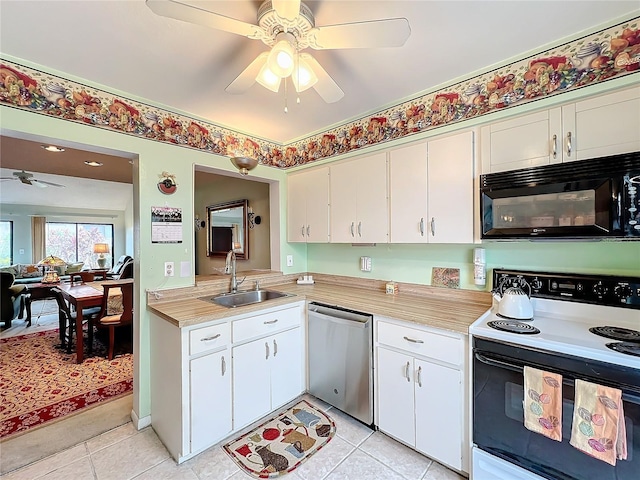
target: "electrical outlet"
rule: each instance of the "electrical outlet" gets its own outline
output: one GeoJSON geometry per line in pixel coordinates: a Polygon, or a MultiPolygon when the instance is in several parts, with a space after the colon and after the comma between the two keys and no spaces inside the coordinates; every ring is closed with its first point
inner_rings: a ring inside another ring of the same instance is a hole
{"type": "Polygon", "coordinates": [[[294,255],[287,255],[287,267],[292,267],[294,265],[293,256],[294,255]]]}
{"type": "Polygon", "coordinates": [[[174,262],[165,262],[164,267],[164,276],[166,277],[170,277],[174,276],[175,272],[174,271],[174,262]]]}
{"type": "Polygon", "coordinates": [[[25,251],[24,249],[19,249],[19,253],[20,255],[24,255],[25,251]]]}

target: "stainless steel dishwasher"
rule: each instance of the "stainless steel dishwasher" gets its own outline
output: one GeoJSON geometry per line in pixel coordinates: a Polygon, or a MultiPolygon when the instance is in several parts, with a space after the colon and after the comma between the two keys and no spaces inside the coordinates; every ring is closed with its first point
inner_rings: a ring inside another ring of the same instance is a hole
{"type": "Polygon", "coordinates": [[[372,315],[318,303],[310,303],[308,317],[309,393],[341,410],[368,425],[373,425],[373,386],[372,315]]]}

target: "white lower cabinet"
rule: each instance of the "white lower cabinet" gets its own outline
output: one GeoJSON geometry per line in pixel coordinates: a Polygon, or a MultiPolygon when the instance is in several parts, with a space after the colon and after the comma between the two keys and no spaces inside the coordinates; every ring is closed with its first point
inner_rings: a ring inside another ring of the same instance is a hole
{"type": "Polygon", "coordinates": [[[190,360],[190,399],[191,451],[200,451],[206,448],[232,431],[231,376],[230,350],[226,347],[224,350],[190,360]]]}
{"type": "MultiPolygon", "coordinates": [[[[297,317],[297,322],[294,328],[276,334],[263,337],[238,346],[233,346],[233,367],[234,429],[241,428],[260,418],[274,409],[288,402],[304,391],[304,345],[301,325],[302,313],[299,307],[275,316],[297,317]]],[[[281,320],[267,315],[255,319],[257,324],[281,320]]],[[[266,323],[277,328],[277,323],[266,323]]],[[[288,328],[292,327],[288,321],[288,328]]]]}
{"type": "Polygon", "coordinates": [[[454,333],[408,327],[405,325],[379,321],[377,331],[377,392],[378,426],[380,430],[436,460],[460,471],[467,470],[465,423],[464,355],[465,343],[463,336],[454,333]]]}
{"type": "Polygon", "coordinates": [[[227,319],[181,328],[151,313],[151,417],[154,430],[175,460],[180,463],[196,455],[254,421],[292,400],[303,392],[305,383],[303,302],[268,308],[256,313],[232,316],[227,319]]]}

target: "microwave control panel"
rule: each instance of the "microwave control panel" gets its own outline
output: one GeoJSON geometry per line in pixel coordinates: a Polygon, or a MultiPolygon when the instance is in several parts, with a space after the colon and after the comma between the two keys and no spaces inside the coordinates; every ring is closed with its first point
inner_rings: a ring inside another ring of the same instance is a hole
{"type": "Polygon", "coordinates": [[[640,277],[632,277],[601,275],[573,274],[520,271],[498,269],[493,270],[493,283],[494,291],[501,294],[509,287],[517,287],[521,289],[532,297],[571,301],[609,306],[619,306],[640,309],[640,277]]]}

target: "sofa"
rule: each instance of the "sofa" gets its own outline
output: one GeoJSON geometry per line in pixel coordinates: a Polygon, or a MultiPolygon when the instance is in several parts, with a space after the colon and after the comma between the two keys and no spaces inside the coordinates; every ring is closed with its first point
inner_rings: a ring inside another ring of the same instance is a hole
{"type": "Polygon", "coordinates": [[[14,275],[9,272],[0,272],[0,299],[1,315],[0,319],[4,324],[4,328],[9,328],[13,319],[17,317],[22,318],[24,310],[26,297],[28,293],[26,285],[18,285],[14,284],[14,275]]]}
{"type": "MultiPolygon", "coordinates": [[[[47,267],[35,264],[16,264],[9,266],[0,268],[0,272],[11,273],[14,277],[16,285],[21,285],[41,282],[44,276],[44,273],[47,267]]],[[[79,272],[85,263],[79,262],[54,267],[61,279],[66,279],[72,273],[79,272]]]]}

